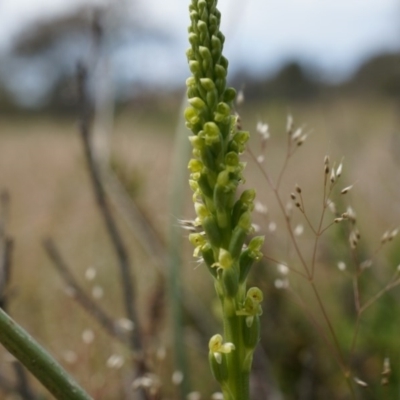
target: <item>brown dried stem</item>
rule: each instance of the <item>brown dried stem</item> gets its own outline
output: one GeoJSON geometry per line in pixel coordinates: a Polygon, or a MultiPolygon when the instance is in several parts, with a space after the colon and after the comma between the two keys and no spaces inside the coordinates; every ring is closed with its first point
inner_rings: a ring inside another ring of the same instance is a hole
{"type": "MultiPolygon", "coordinates": [[[[10,194],[4,189],[0,194],[0,306],[4,311],[8,311],[9,295],[9,285],[11,277],[12,265],[12,255],[14,247],[14,241],[7,233],[7,227],[9,214],[10,200],[10,194]]],[[[17,392],[23,399],[30,400],[35,400],[36,396],[30,386],[27,374],[24,368],[20,362],[16,360],[13,365],[17,381],[13,391],[17,392]]]]}
{"type": "MultiPolygon", "coordinates": [[[[137,315],[135,308],[135,295],[131,265],[128,253],[106,198],[106,193],[101,178],[99,170],[94,158],[91,143],[91,134],[92,112],[88,91],[88,71],[81,63],[78,67],[77,75],[79,96],[80,122],[80,134],[84,150],[85,157],[90,178],[97,205],[102,216],[108,234],[117,258],[120,272],[124,304],[127,318],[135,324],[136,329],[133,329],[130,335],[130,346],[133,352],[139,357],[137,365],[135,365],[136,370],[135,377],[141,376],[148,371],[144,359],[143,341],[137,315]]],[[[140,398],[146,398],[145,392],[141,391],[140,398]]]]}
{"type": "Polygon", "coordinates": [[[104,330],[111,336],[119,340],[125,344],[127,344],[127,338],[121,331],[113,319],[105,313],[103,309],[89,297],[81,286],[80,286],[71,272],[70,268],[62,257],[57,247],[51,238],[49,238],[43,241],[43,246],[54,267],[55,267],[64,281],[67,287],[70,291],[73,299],[91,316],[95,319],[104,330]]]}

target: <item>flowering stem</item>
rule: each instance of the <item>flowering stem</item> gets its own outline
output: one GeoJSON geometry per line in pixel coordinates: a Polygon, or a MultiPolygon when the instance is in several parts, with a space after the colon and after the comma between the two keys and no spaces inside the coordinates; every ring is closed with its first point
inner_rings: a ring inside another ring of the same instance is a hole
{"type": "Polygon", "coordinates": [[[237,117],[232,113],[236,92],[233,88],[226,87],[228,61],[222,54],[225,39],[219,28],[221,15],[217,8],[217,0],[192,0],[189,8],[191,21],[189,29],[189,41],[192,47],[186,52],[192,76],[186,80],[189,106],[185,111],[186,126],[191,130],[192,134],[189,138],[193,148],[193,157],[189,162],[188,168],[191,172],[189,183],[194,193],[193,198],[197,219],[193,222],[199,232],[190,234],[189,239],[195,247],[194,256],[199,257],[206,266],[214,279],[215,288],[222,305],[224,328],[224,338],[217,333],[209,341],[209,360],[212,373],[221,386],[225,400],[249,400],[249,378],[253,353],[259,339],[262,292],[257,288],[246,289],[247,276],[253,263],[263,257],[260,251],[265,237],[254,237],[245,249],[244,243],[252,231],[251,212],[254,208],[255,191],[251,189],[243,191],[239,197],[236,189],[244,181],[243,172],[245,165],[240,159],[240,155],[244,150],[250,134],[237,128],[237,117]]]}

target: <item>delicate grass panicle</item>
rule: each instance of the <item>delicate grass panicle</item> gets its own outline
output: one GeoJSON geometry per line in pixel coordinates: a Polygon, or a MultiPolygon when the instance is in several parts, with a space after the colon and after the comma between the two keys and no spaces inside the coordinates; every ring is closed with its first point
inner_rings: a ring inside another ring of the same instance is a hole
{"type": "Polygon", "coordinates": [[[195,247],[194,255],[202,259],[213,277],[216,290],[222,304],[224,323],[224,336],[217,334],[212,337],[209,344],[209,359],[213,375],[221,385],[225,400],[249,399],[249,376],[254,349],[259,340],[259,318],[261,312],[262,292],[257,288],[246,289],[246,278],[253,263],[262,257],[260,250],[264,237],[253,237],[246,249],[244,244],[252,228],[250,214],[254,207],[255,190],[244,190],[238,199],[237,192],[238,185],[244,180],[242,175],[245,164],[241,162],[239,156],[244,150],[250,134],[237,128],[237,117],[232,112],[232,104],[236,96],[235,90],[226,86],[228,61],[222,54],[224,37],[219,29],[221,15],[217,8],[217,0],[193,0],[189,8],[191,21],[189,29],[189,39],[191,47],[187,52],[188,64],[193,75],[187,79],[187,93],[190,106],[185,111],[186,126],[193,132],[189,138],[193,148],[193,158],[189,161],[190,179],[190,186],[194,192],[193,199],[197,216],[195,223],[203,231],[190,234],[190,241],[195,247]]]}

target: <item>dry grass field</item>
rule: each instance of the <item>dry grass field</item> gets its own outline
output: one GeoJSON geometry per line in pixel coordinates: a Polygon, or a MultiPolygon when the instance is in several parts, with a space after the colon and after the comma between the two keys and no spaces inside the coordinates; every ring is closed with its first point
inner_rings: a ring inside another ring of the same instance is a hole
{"type": "MultiPolygon", "coordinates": [[[[71,372],[95,399],[124,399],[129,388],[129,352],[104,332],[65,292],[65,286],[43,250],[42,239],[52,237],[80,283],[116,319],[124,317],[116,262],[93,197],[75,120],[35,116],[0,118],[0,189],[7,190],[11,198],[8,231],[15,241],[10,290],[10,313],[71,372]],[[112,354],[120,355],[126,362],[120,369],[106,362],[112,354]],[[97,271],[94,279],[87,279],[87,269],[97,271]]],[[[344,171],[337,192],[349,185],[354,185],[346,197],[338,195],[338,205],[344,212],[349,204],[357,213],[363,255],[370,258],[379,245],[382,232],[400,227],[400,125],[395,102],[385,99],[326,99],[318,104],[310,103],[246,105],[239,109],[245,128],[253,130],[258,120],[269,123],[271,134],[263,164],[274,177],[278,175],[285,156],[287,138],[285,132],[286,114],[290,112],[298,125],[305,125],[310,134],[303,146],[292,157],[281,189],[285,203],[296,183],[302,187],[307,213],[312,222],[318,221],[322,197],[324,158],[327,153],[337,166],[343,158],[344,171]]],[[[272,365],[272,373],[286,399],[323,399],[327,392],[332,394],[331,399],[345,399],[347,394],[336,367],[302,312],[288,300],[289,294],[275,289],[276,266],[267,262],[256,268],[253,279],[261,279],[266,299],[262,345],[272,365]],[[309,382],[313,389],[312,397],[304,397],[306,390],[301,384],[307,377],[304,371],[291,369],[288,365],[307,351],[307,347],[316,359],[314,365],[328,372],[312,375],[309,382]]],[[[179,117],[177,109],[168,117],[147,111],[124,110],[116,119],[111,142],[112,157],[123,180],[162,238],[166,242],[171,213],[169,208],[171,171],[176,123],[179,117]]],[[[381,389],[379,383],[383,357],[391,357],[394,378],[387,390],[398,393],[400,385],[400,353],[398,344],[399,312],[390,305],[383,317],[381,306],[370,307],[371,316],[362,326],[355,368],[378,394],[381,389]]],[[[322,239],[318,257],[316,278],[344,347],[348,349],[353,327],[342,303],[351,303],[351,276],[340,272],[336,264],[348,255],[346,242],[335,227],[322,239]]],[[[268,219],[255,213],[254,219],[266,236],[266,254],[283,261],[295,262],[281,214],[265,180],[248,153],[243,156],[248,163],[246,187],[256,187],[259,200],[269,207],[268,219]],[[276,232],[267,229],[271,221],[276,223],[276,232]]],[[[131,255],[138,296],[137,306],[143,326],[148,327],[152,323],[149,310],[159,273],[137,240],[120,214],[115,214],[131,255]]],[[[167,298],[159,317],[157,333],[146,339],[150,364],[163,381],[163,399],[177,399],[177,392],[172,383],[172,342],[167,298]]],[[[208,372],[204,338],[188,314],[184,316],[185,336],[182,340],[190,357],[193,390],[201,391],[205,400],[217,387],[208,372]]],[[[216,322],[218,318],[212,311],[213,288],[207,273],[190,260],[191,248],[185,244],[182,249],[185,262],[182,286],[189,289],[216,322]]],[[[378,254],[366,276],[371,284],[365,284],[367,298],[379,289],[380,282],[386,282],[400,262],[399,239],[378,254]]],[[[306,229],[299,241],[308,258],[314,242],[313,234],[306,229]]],[[[379,301],[399,305],[400,293],[398,288],[379,301]]],[[[0,373],[11,376],[9,359],[3,352],[0,361],[0,373]]],[[[308,299],[307,286],[293,276],[293,287],[308,299]]],[[[190,194],[186,191],[188,209],[176,218],[191,218],[190,194]]],[[[258,156],[259,140],[254,133],[250,146],[258,156]]],[[[293,209],[295,225],[304,223],[304,218],[293,209]]],[[[372,389],[364,398],[384,398],[371,395],[372,389]]],[[[0,392],[0,398],[14,398],[0,392]]]]}

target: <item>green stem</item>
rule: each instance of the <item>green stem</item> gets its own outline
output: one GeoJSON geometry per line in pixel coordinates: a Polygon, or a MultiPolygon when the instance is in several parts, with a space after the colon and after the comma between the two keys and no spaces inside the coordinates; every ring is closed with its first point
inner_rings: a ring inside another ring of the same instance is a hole
{"type": "MultiPolygon", "coordinates": [[[[248,354],[247,350],[243,341],[243,325],[245,322],[243,317],[233,314],[225,309],[224,312],[224,337],[226,341],[235,344],[235,350],[227,354],[228,372],[229,370],[227,386],[229,389],[229,393],[226,399],[233,400],[249,400],[249,380],[251,364],[246,362],[246,358],[248,354]]],[[[224,400],[225,400],[225,392],[224,394],[224,400]]],[[[228,300],[226,297],[225,302],[228,300]]]]}
{"type": "Polygon", "coordinates": [[[91,397],[84,391],[49,353],[45,350],[21,327],[9,316],[0,308],[0,341],[6,349],[20,361],[49,391],[57,400],[91,400],[91,397]]]}

